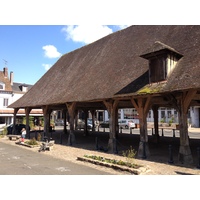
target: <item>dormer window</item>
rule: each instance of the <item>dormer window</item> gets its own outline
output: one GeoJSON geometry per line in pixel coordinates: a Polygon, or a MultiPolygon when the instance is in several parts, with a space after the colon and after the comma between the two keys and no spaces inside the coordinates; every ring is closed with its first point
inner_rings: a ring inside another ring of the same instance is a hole
{"type": "Polygon", "coordinates": [[[5,90],[5,84],[1,82],[0,83],[0,90],[5,90]]]}
{"type": "Polygon", "coordinates": [[[23,92],[27,92],[28,90],[28,86],[26,85],[21,85],[19,86],[21,91],[23,92]]]}
{"type": "Polygon", "coordinates": [[[182,55],[172,48],[160,42],[155,42],[153,46],[148,49],[144,54],[139,57],[141,57],[149,60],[149,83],[153,83],[163,81],[167,79],[172,72],[176,65],[176,64],[178,61],[182,56],[182,55]]]}

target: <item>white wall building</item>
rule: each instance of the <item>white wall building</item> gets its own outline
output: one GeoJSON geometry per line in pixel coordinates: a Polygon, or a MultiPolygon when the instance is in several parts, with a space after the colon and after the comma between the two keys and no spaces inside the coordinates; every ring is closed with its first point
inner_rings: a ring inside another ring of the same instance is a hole
{"type": "MultiPolygon", "coordinates": [[[[12,123],[13,123],[14,115],[14,109],[10,108],[7,108],[7,105],[8,106],[23,96],[32,86],[27,84],[17,83],[13,82],[13,78],[14,76],[13,72],[10,72],[10,77],[9,79],[8,72],[8,68],[6,67],[2,69],[4,70],[2,71],[0,71],[0,122],[1,126],[8,125],[12,123]]],[[[43,113],[41,109],[35,109],[31,111],[30,116],[43,116],[43,113]]],[[[24,116],[25,116],[25,111],[22,109],[20,109],[17,114],[17,117],[24,116]]]]}

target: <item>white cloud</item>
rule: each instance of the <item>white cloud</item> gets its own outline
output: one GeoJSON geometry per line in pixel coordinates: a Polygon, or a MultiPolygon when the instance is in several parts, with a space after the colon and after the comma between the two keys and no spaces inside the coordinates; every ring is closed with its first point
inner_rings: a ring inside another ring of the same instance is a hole
{"type": "Polygon", "coordinates": [[[45,57],[52,58],[57,58],[61,56],[62,54],[58,52],[56,47],[52,45],[45,45],[47,46],[43,46],[42,48],[44,51],[44,53],[45,57]]]}
{"type": "Polygon", "coordinates": [[[124,29],[130,26],[131,25],[116,25],[120,30],[123,29],[124,29]]]}
{"type": "Polygon", "coordinates": [[[51,67],[53,65],[50,64],[42,64],[42,65],[45,69],[47,72],[51,67]]]}
{"type": "Polygon", "coordinates": [[[72,25],[70,25],[63,28],[62,31],[66,33],[66,39],[68,40],[70,39],[75,42],[81,42],[87,44],[88,44],[97,40],[114,32],[113,31],[113,30],[107,26],[103,25],[76,25],[78,26],[72,25]]]}

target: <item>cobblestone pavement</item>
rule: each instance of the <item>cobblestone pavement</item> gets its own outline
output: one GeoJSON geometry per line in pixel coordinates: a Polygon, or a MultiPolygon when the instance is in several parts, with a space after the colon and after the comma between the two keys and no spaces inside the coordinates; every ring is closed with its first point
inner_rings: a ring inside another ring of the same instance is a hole
{"type": "MultiPolygon", "coordinates": [[[[58,158],[67,160],[92,167],[100,170],[107,171],[113,174],[120,175],[130,175],[130,173],[101,166],[77,160],[77,157],[82,157],[85,155],[94,155],[126,161],[126,158],[122,156],[122,152],[129,149],[131,145],[136,151],[139,143],[139,135],[129,134],[119,134],[118,143],[118,154],[114,154],[105,152],[100,150],[96,150],[97,142],[98,137],[98,145],[103,149],[106,147],[108,139],[108,133],[103,132],[97,133],[90,132],[88,136],[85,136],[83,132],[79,131],[75,133],[76,138],[76,142],[70,146],[67,143],[67,135],[59,131],[54,131],[51,136],[55,140],[55,144],[53,150],[49,151],[41,152],[41,153],[58,158]]],[[[149,148],[151,154],[149,158],[145,159],[139,159],[135,158],[134,161],[137,164],[144,166],[144,169],[141,173],[141,175],[200,175],[200,169],[197,168],[198,161],[197,148],[199,145],[199,139],[190,139],[191,149],[194,161],[192,165],[187,166],[178,162],[178,156],[179,138],[167,137],[160,137],[160,143],[155,145],[153,137],[149,136],[149,148]],[[170,143],[173,147],[173,164],[168,164],[169,158],[169,151],[168,147],[170,143]]],[[[12,145],[16,145],[15,141],[11,141],[6,137],[0,139],[0,142],[4,142],[12,145]]],[[[31,150],[39,153],[37,148],[30,148],[22,146],[19,146],[19,148],[27,148],[31,150]]],[[[193,130],[193,132],[199,133],[199,129],[193,130]]],[[[32,137],[34,137],[36,133],[32,133],[32,137]]]]}

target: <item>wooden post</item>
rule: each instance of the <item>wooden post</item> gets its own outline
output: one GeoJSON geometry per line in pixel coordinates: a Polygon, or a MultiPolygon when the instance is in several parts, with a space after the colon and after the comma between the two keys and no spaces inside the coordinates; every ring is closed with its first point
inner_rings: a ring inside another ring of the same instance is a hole
{"type": "Polygon", "coordinates": [[[145,158],[149,156],[150,154],[148,144],[148,139],[147,124],[147,120],[146,120],[148,112],[150,108],[151,97],[150,96],[146,98],[139,98],[137,99],[131,98],[131,101],[133,105],[136,109],[139,115],[140,131],[140,140],[138,152],[138,157],[141,158],[145,158]]]}
{"type": "Polygon", "coordinates": [[[159,137],[161,136],[159,136],[158,121],[158,106],[155,105],[152,107],[154,119],[154,123],[155,137],[155,142],[158,143],[159,141],[159,137]]]}
{"type": "Polygon", "coordinates": [[[76,102],[71,102],[73,103],[66,103],[67,109],[68,107],[68,111],[70,118],[70,128],[68,140],[68,145],[72,145],[75,141],[74,129],[75,127],[74,120],[75,122],[74,118],[75,120],[75,114],[76,102]]]}
{"type": "Polygon", "coordinates": [[[30,127],[29,122],[29,115],[32,109],[30,108],[25,108],[26,120],[26,135],[28,138],[29,140],[30,138],[30,134],[29,125],[30,127]]]}
{"type": "Polygon", "coordinates": [[[95,114],[96,110],[90,110],[92,117],[92,130],[94,133],[95,129],[95,114]]]}
{"type": "Polygon", "coordinates": [[[190,103],[196,92],[195,90],[191,90],[187,92],[185,92],[180,96],[182,97],[177,98],[178,104],[179,123],[180,131],[180,142],[179,155],[178,157],[180,162],[185,164],[189,164],[193,163],[193,159],[190,148],[189,144],[188,133],[188,128],[187,115],[190,104],[190,103]]]}
{"type": "Polygon", "coordinates": [[[63,109],[63,113],[64,127],[64,134],[67,134],[67,128],[66,125],[67,127],[66,120],[66,109],[63,109]]]}
{"type": "Polygon", "coordinates": [[[116,150],[114,149],[115,145],[114,143],[116,139],[116,117],[118,117],[118,111],[117,113],[118,100],[112,100],[108,101],[104,101],[104,103],[108,111],[110,117],[109,120],[110,127],[109,136],[108,147],[108,151],[110,151],[114,153],[116,150]]]}
{"type": "Polygon", "coordinates": [[[15,136],[16,132],[15,128],[16,122],[16,116],[19,109],[20,108],[15,108],[14,111],[14,116],[13,125],[12,134],[14,134],[15,136]]]}
{"type": "Polygon", "coordinates": [[[50,110],[48,105],[43,107],[44,121],[44,136],[45,136],[49,137],[47,138],[50,139],[50,135],[49,131],[50,125],[50,110]]]}
{"type": "Polygon", "coordinates": [[[85,117],[84,122],[85,120],[84,134],[85,135],[87,136],[88,134],[88,123],[87,118],[88,120],[88,110],[87,109],[85,110],[84,108],[83,112],[84,110],[84,115],[85,117]]]}

